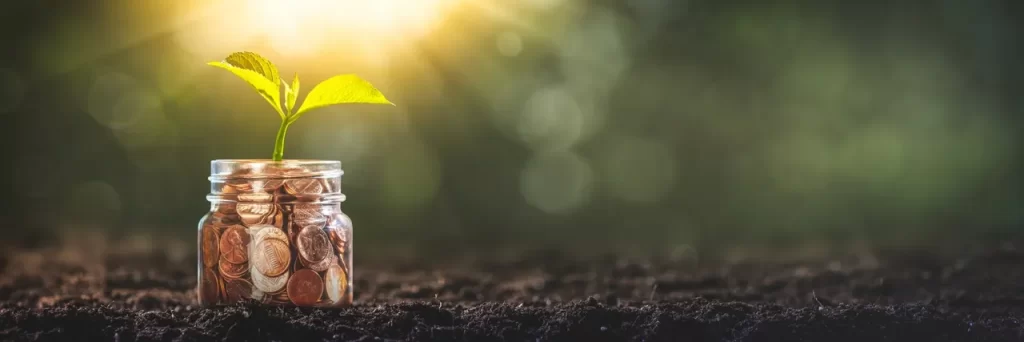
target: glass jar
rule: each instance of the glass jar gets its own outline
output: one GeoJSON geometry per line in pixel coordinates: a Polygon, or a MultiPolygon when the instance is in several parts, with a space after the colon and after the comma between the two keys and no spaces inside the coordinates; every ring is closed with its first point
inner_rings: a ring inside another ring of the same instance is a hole
{"type": "Polygon", "coordinates": [[[207,197],[211,204],[210,211],[200,220],[198,238],[198,296],[200,305],[228,304],[243,301],[296,306],[344,306],[352,303],[352,227],[350,219],[339,208],[345,197],[340,191],[341,165],[339,161],[289,160],[278,162],[267,160],[213,160],[211,164],[211,192],[207,197]]]}

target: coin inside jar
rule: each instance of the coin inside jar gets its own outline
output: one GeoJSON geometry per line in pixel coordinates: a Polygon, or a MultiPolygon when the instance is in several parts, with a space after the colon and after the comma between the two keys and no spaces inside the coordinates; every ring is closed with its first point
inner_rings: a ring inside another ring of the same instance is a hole
{"type": "Polygon", "coordinates": [[[225,299],[227,303],[232,303],[244,300],[250,298],[252,294],[252,284],[243,279],[231,279],[225,281],[224,287],[225,289],[225,299]]]}
{"type": "Polygon", "coordinates": [[[269,179],[262,182],[262,186],[263,190],[269,193],[274,193],[283,186],[285,180],[279,179],[269,179]]]}
{"type": "Polygon", "coordinates": [[[248,265],[244,264],[233,264],[222,258],[218,263],[218,268],[223,276],[226,278],[239,278],[243,277],[248,270],[248,265]]]}
{"type": "Polygon", "coordinates": [[[326,234],[319,226],[311,225],[302,228],[298,235],[296,243],[300,256],[305,260],[312,263],[316,263],[322,261],[330,254],[330,243],[326,234]]]}
{"type": "Polygon", "coordinates": [[[237,197],[238,200],[244,202],[269,202],[273,200],[273,195],[263,192],[255,192],[251,193],[246,193],[238,194],[237,197]]]}
{"type": "Polygon", "coordinates": [[[306,203],[304,204],[296,204],[292,212],[292,222],[301,227],[313,225],[322,227],[327,223],[327,218],[321,211],[321,206],[318,204],[310,204],[306,203]]]}
{"type": "Polygon", "coordinates": [[[235,225],[226,229],[219,241],[219,249],[221,257],[234,264],[241,264],[247,262],[248,258],[248,248],[250,237],[243,226],[235,225]]]}
{"type": "Polygon", "coordinates": [[[219,290],[218,278],[213,270],[208,268],[204,268],[202,274],[202,279],[200,280],[199,293],[199,299],[204,304],[212,304],[217,302],[219,290]]]}
{"type": "Polygon", "coordinates": [[[290,255],[288,246],[286,242],[278,239],[266,238],[258,242],[254,250],[252,263],[259,272],[269,277],[274,277],[284,273],[288,268],[290,260],[290,255]]]}
{"type": "Polygon", "coordinates": [[[286,287],[289,279],[289,273],[287,272],[275,277],[268,277],[257,271],[254,270],[250,272],[252,283],[254,287],[267,294],[272,294],[282,290],[286,287]]]}
{"type": "Polygon", "coordinates": [[[295,196],[313,194],[321,194],[323,191],[323,184],[318,179],[308,178],[303,178],[299,179],[289,179],[284,184],[284,188],[287,193],[295,196]]]}
{"type": "Polygon", "coordinates": [[[287,241],[287,236],[284,231],[273,225],[265,224],[260,224],[258,225],[254,225],[250,227],[250,231],[252,234],[254,242],[258,242],[264,239],[276,239],[284,241],[287,241]]]}
{"type": "Polygon", "coordinates": [[[330,229],[328,234],[331,240],[333,246],[336,252],[340,255],[344,255],[346,249],[345,246],[347,240],[345,237],[345,233],[338,229],[330,229]]]}
{"type": "Polygon", "coordinates": [[[211,225],[204,225],[202,228],[202,233],[201,237],[202,241],[201,248],[202,258],[204,266],[209,268],[214,266],[217,264],[219,257],[219,238],[215,227],[211,225]]]}
{"type": "Polygon", "coordinates": [[[339,265],[331,265],[326,272],[325,279],[325,287],[328,298],[334,303],[339,303],[343,297],[347,288],[347,277],[344,270],[339,265]]]}
{"type": "Polygon", "coordinates": [[[237,210],[241,220],[245,225],[250,226],[258,224],[267,224],[274,223],[275,214],[278,214],[276,205],[269,203],[242,202],[237,204],[237,210]]]}
{"type": "Polygon", "coordinates": [[[302,264],[308,268],[313,270],[317,272],[323,272],[327,270],[330,265],[337,263],[337,257],[331,254],[329,256],[318,262],[311,262],[300,259],[302,264]]]}
{"type": "Polygon", "coordinates": [[[287,293],[289,298],[295,305],[302,306],[311,306],[317,303],[322,295],[324,288],[324,284],[319,275],[313,271],[308,269],[304,269],[295,272],[292,276],[287,285],[287,293]]]}

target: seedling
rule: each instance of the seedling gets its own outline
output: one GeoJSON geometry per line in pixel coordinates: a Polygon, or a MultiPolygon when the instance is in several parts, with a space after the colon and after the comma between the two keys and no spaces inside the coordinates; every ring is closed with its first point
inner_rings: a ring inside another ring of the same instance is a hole
{"type": "Polygon", "coordinates": [[[387,100],[381,92],[368,82],[357,76],[352,74],[334,76],[316,85],[307,95],[301,106],[296,110],[296,103],[300,87],[298,75],[294,76],[290,85],[280,78],[277,68],[267,59],[253,52],[235,52],[222,61],[211,62],[207,64],[227,70],[247,81],[277,112],[282,120],[276,137],[272,159],[279,162],[283,159],[285,139],[288,127],[306,113],[317,108],[340,104],[364,103],[369,104],[394,104],[387,100]]]}

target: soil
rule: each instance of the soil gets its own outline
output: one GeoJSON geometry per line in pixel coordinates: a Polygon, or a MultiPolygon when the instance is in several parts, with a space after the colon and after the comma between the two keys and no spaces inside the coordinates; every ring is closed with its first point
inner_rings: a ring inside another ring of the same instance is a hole
{"type": "Polygon", "coordinates": [[[73,248],[6,249],[0,260],[0,340],[99,340],[112,341],[271,340],[568,341],[1024,341],[1024,252],[1009,244],[963,257],[939,257],[921,253],[877,253],[786,262],[755,259],[709,264],[678,256],[642,258],[606,257],[581,261],[552,252],[501,262],[472,261],[455,266],[356,266],[356,306],[343,309],[307,309],[250,305],[202,308],[195,305],[195,260],[186,253],[152,252],[152,248],[111,247],[105,253],[73,248]]]}

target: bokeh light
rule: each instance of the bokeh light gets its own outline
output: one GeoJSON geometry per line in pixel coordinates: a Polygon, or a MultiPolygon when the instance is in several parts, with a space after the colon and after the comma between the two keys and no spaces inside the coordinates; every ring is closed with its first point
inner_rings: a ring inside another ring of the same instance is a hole
{"type": "Polygon", "coordinates": [[[517,128],[522,140],[536,149],[546,150],[567,148],[578,142],[581,137],[585,119],[583,112],[572,96],[564,87],[551,86],[539,89],[529,98],[525,104],[517,128]]]}
{"type": "Polygon", "coordinates": [[[530,205],[547,213],[566,214],[578,209],[586,204],[590,199],[592,193],[594,180],[594,173],[589,163],[576,154],[569,151],[558,151],[538,154],[530,160],[522,171],[520,185],[522,195],[530,205]]]}
{"type": "Polygon", "coordinates": [[[110,72],[97,77],[88,94],[86,110],[96,121],[114,130],[122,129],[133,124],[136,118],[137,112],[128,110],[115,110],[116,105],[124,104],[124,95],[135,90],[138,85],[136,80],[129,75],[118,72],[110,72]]]}

